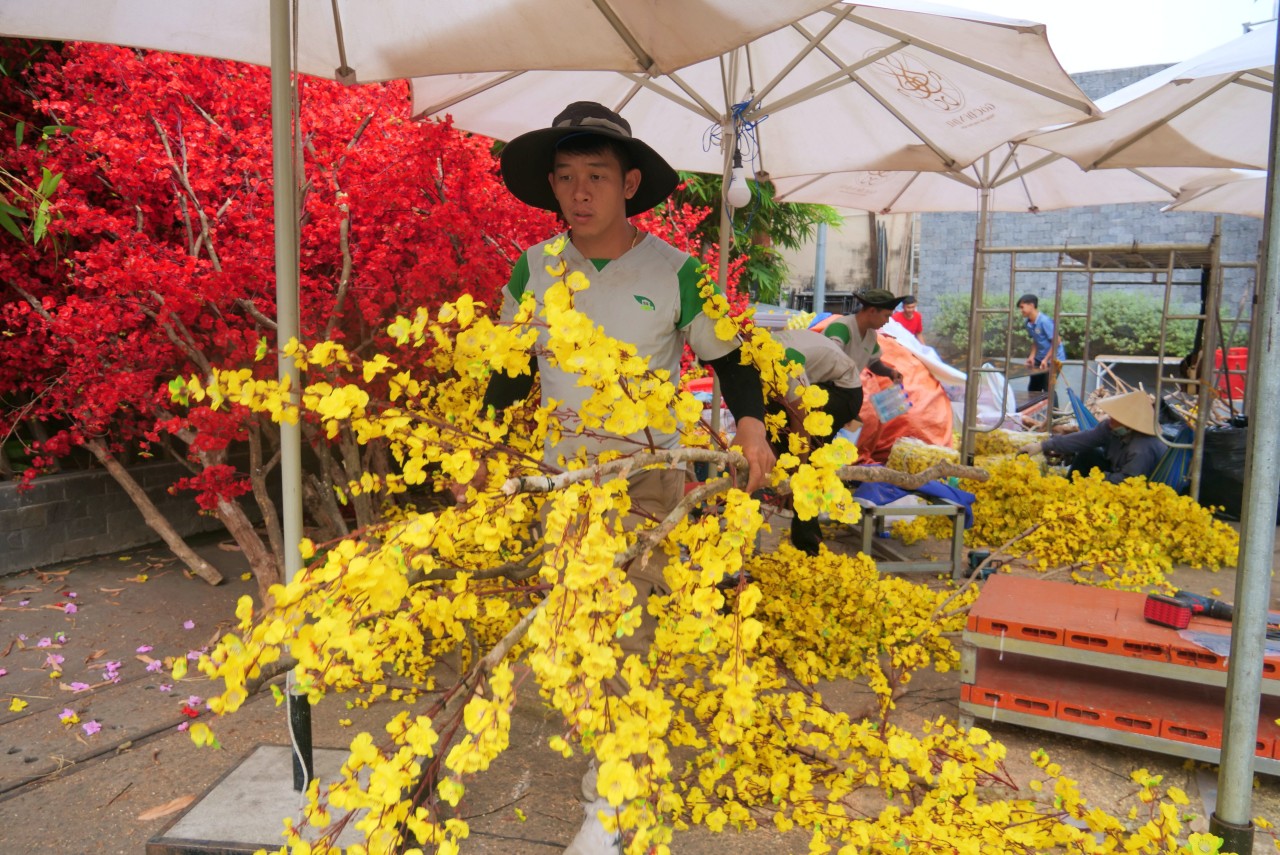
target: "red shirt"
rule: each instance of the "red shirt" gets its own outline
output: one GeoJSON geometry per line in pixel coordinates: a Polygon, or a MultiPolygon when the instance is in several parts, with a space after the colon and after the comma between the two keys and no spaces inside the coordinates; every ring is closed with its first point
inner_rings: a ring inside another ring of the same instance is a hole
{"type": "Polygon", "coordinates": [[[914,335],[919,336],[923,330],[923,323],[921,314],[918,310],[909,318],[901,311],[897,311],[893,313],[892,318],[914,335]]]}

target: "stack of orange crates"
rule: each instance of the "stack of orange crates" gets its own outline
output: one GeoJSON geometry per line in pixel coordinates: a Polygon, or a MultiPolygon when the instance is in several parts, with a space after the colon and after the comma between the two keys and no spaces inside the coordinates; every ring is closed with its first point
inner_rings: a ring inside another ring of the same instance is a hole
{"type": "MultiPolygon", "coordinates": [[[[1142,618],[1146,595],[1008,575],[995,575],[988,580],[968,616],[961,708],[976,719],[1000,721],[1003,713],[1008,721],[1054,731],[1054,720],[1073,723],[1067,732],[1184,756],[1205,756],[1203,752],[1184,752],[1181,745],[1221,749],[1226,659],[1182,637],[1176,630],[1149,623],[1142,618]],[[1117,732],[1152,738],[1148,741],[1116,738],[1117,732]]],[[[1263,663],[1264,690],[1256,747],[1258,757],[1280,762],[1280,656],[1268,654],[1263,663]]],[[[1230,636],[1228,622],[1193,617],[1190,629],[1230,636]]]]}

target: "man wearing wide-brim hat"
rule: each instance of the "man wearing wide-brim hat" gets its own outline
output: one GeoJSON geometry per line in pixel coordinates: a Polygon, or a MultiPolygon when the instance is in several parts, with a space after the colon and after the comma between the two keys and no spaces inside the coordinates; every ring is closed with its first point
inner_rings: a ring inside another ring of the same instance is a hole
{"type": "Polygon", "coordinates": [[[1087,474],[1095,468],[1100,469],[1108,481],[1118,483],[1130,477],[1151,477],[1168,447],[1159,437],[1159,427],[1152,398],[1146,392],[1136,391],[1103,399],[1098,402],[1098,408],[1108,416],[1092,429],[1071,434],[1051,437],[1040,443],[1030,443],[1018,451],[1033,455],[1041,452],[1062,455],[1073,455],[1071,471],[1087,474]]]}

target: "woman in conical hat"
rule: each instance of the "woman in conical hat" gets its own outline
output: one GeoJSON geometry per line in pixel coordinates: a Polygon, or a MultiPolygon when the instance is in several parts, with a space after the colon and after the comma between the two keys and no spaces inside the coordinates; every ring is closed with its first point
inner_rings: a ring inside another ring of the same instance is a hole
{"type": "Polygon", "coordinates": [[[1032,443],[1018,450],[1022,453],[1037,454],[1041,452],[1072,456],[1071,471],[1087,474],[1095,468],[1102,470],[1107,480],[1116,483],[1131,477],[1150,477],[1168,448],[1159,436],[1159,427],[1152,398],[1146,392],[1136,391],[1100,400],[1097,407],[1108,416],[1090,430],[1048,438],[1042,443],[1032,443]]]}

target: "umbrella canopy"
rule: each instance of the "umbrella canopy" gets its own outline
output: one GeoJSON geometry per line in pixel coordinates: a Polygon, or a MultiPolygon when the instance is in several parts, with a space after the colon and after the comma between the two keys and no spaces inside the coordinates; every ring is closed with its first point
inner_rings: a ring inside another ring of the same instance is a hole
{"type": "Polygon", "coordinates": [[[667,75],[546,71],[437,76],[413,80],[415,114],[450,115],[458,126],[503,140],[546,124],[570,100],[594,100],[609,106],[629,121],[636,136],[652,144],[675,168],[721,174],[726,171],[726,154],[740,135],[743,156],[773,176],[856,169],[938,170],[964,167],[1000,143],[1043,126],[1093,115],[1095,108],[1057,63],[1041,25],[904,0],[894,2],[836,3],[735,50],[667,75]]]}
{"type": "Polygon", "coordinates": [[[882,213],[980,211],[983,187],[990,190],[988,211],[1036,212],[1089,205],[1172,201],[1180,187],[1209,171],[1191,168],[1108,169],[1086,172],[1068,159],[1036,147],[1009,143],[997,148],[966,169],[942,172],[862,171],[774,178],[778,202],[815,202],[882,213]]]}
{"type": "Polygon", "coordinates": [[[1029,142],[1069,157],[1084,168],[1176,166],[1266,168],[1269,149],[1270,114],[1276,42],[1276,25],[1273,21],[1208,52],[1157,73],[1098,101],[1103,117],[1030,137],[1029,142]]]}
{"type": "Polygon", "coordinates": [[[1267,183],[1267,174],[1265,170],[1215,170],[1214,172],[1182,186],[1174,202],[1161,210],[1168,211],[1196,211],[1235,214],[1261,218],[1264,212],[1267,183]]]}
{"type": "MultiPolygon", "coordinates": [[[[507,0],[503,2],[463,3],[434,0],[297,0],[297,72],[349,82],[370,82],[433,74],[535,68],[558,69],[604,69],[659,74],[719,54],[827,4],[831,0],[650,0],[641,4],[624,0],[507,0]]],[[[268,4],[259,0],[120,0],[86,3],[81,0],[42,0],[38,2],[6,3],[0,26],[2,34],[35,38],[103,42],[271,65],[268,4]]]]}

